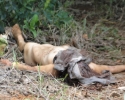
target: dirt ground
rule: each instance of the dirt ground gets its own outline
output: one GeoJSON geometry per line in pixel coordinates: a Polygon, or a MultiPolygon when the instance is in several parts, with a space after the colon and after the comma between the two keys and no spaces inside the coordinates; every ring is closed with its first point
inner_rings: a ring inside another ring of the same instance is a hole
{"type": "Polygon", "coordinates": [[[122,73],[114,75],[117,79],[117,83],[116,84],[112,84],[107,86],[103,86],[99,84],[96,85],[84,86],[75,87],[69,86],[62,82],[50,76],[46,76],[45,74],[40,74],[40,77],[39,74],[36,72],[31,72],[16,70],[13,68],[0,68],[0,85],[0,100],[40,100],[84,100],[123,100],[123,92],[117,89],[119,88],[117,87],[124,86],[125,82],[124,81],[124,77],[123,77],[125,73],[122,73]],[[41,83],[39,79],[39,78],[41,77],[41,83]]]}

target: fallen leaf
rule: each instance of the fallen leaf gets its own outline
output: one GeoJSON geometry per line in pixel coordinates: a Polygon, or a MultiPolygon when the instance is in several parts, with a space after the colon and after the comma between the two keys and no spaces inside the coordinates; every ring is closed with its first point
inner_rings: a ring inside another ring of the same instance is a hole
{"type": "Polygon", "coordinates": [[[86,40],[88,40],[88,34],[83,34],[83,38],[86,40]]]}
{"type": "Polygon", "coordinates": [[[7,36],[5,35],[0,35],[0,55],[1,57],[4,53],[5,49],[7,45],[7,36]]]}

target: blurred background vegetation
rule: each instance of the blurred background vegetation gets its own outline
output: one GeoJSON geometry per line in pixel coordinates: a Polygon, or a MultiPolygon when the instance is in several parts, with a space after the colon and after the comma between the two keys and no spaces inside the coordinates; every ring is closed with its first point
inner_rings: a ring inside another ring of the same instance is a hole
{"type": "MultiPolygon", "coordinates": [[[[31,32],[32,32],[34,37],[35,37],[37,33],[36,31],[41,27],[48,27],[49,25],[53,25],[59,28],[61,27],[61,25],[68,23],[72,18],[73,17],[69,16],[69,13],[62,7],[66,4],[62,5],[61,1],[55,0],[22,0],[17,0],[19,1],[13,0],[0,0],[0,10],[1,8],[0,15],[0,26],[3,27],[8,25],[10,26],[16,23],[18,23],[23,26],[22,27],[31,32]]],[[[1,33],[3,31],[1,27],[0,29],[1,33]]]]}
{"type": "MultiPolygon", "coordinates": [[[[37,34],[37,30],[41,28],[42,27],[48,27],[51,25],[57,27],[59,30],[62,26],[63,27],[66,25],[71,24],[72,21],[76,19],[74,18],[77,17],[81,15],[83,17],[82,19],[92,16],[97,15],[107,19],[114,19],[112,18],[120,19],[118,15],[115,13],[120,13],[125,10],[124,9],[125,1],[123,0],[36,0],[12,0],[0,0],[0,32],[3,32],[4,26],[11,26],[16,23],[18,23],[24,28],[28,31],[32,33],[35,38],[37,34]],[[93,13],[90,14],[86,14],[87,12],[85,11],[89,11],[93,13]],[[77,12],[78,8],[80,12],[78,13],[77,12]],[[75,15],[76,12],[78,15],[75,15]],[[84,16],[83,15],[84,12],[84,16]]],[[[80,18],[80,17],[77,19],[78,21],[80,18]]]]}

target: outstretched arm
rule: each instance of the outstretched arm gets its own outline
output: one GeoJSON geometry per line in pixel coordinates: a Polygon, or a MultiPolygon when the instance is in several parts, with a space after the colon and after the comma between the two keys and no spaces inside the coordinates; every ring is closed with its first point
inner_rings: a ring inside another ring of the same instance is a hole
{"type": "Polygon", "coordinates": [[[47,73],[47,74],[55,76],[55,77],[58,76],[58,71],[54,69],[54,64],[50,64],[42,66],[31,66],[23,64],[16,62],[11,63],[8,59],[1,59],[0,62],[3,64],[7,65],[7,66],[16,68],[21,70],[34,71],[38,71],[47,73]]]}
{"type": "MultiPolygon", "coordinates": [[[[14,62],[13,65],[9,60],[5,59],[1,59],[0,62],[8,66],[12,66],[18,69],[22,70],[33,71],[37,71],[44,72],[50,75],[57,76],[58,76],[58,71],[54,69],[54,64],[50,64],[42,66],[34,66],[34,67],[18,63],[14,62]]],[[[92,62],[89,64],[89,67],[93,70],[98,73],[100,73],[105,70],[108,70],[112,72],[110,73],[118,73],[124,71],[125,71],[125,65],[119,65],[113,66],[103,65],[99,65],[92,62]]]]}
{"type": "MultiPolygon", "coordinates": [[[[40,70],[40,72],[44,72],[48,74],[50,74],[54,76],[57,76],[58,74],[57,70],[54,69],[54,64],[50,64],[42,66],[33,66],[33,67],[26,65],[18,63],[16,65],[16,61],[14,64],[13,62],[13,66],[16,68],[23,70],[36,71],[40,70]]],[[[90,63],[89,66],[89,67],[95,71],[95,72],[100,73],[105,70],[108,70],[112,73],[118,73],[124,71],[125,71],[125,65],[117,65],[113,66],[103,65],[99,65],[94,63],[90,63]]]]}

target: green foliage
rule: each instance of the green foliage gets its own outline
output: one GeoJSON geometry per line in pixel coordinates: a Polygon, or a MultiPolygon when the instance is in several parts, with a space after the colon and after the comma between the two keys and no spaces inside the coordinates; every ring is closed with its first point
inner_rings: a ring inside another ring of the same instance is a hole
{"type": "Polygon", "coordinates": [[[34,37],[38,36],[37,35],[37,32],[35,28],[36,28],[37,24],[37,23],[39,20],[38,15],[36,14],[29,20],[24,20],[24,24],[25,24],[23,27],[23,28],[28,30],[32,32],[34,37]]]}
{"type": "Polygon", "coordinates": [[[46,2],[44,4],[44,9],[48,8],[49,5],[51,0],[46,0],[46,2]]]}
{"type": "Polygon", "coordinates": [[[71,15],[70,17],[68,13],[68,12],[63,9],[61,3],[59,1],[55,0],[51,1],[52,0],[46,0],[44,7],[43,13],[45,17],[44,21],[45,19],[44,23],[47,23],[44,25],[51,24],[52,24],[59,28],[63,25],[70,22],[72,19],[71,15]]]}
{"type": "Polygon", "coordinates": [[[1,56],[6,52],[4,52],[7,45],[7,39],[4,38],[4,36],[2,37],[1,35],[0,40],[0,56],[1,56]]]}
{"type": "MultiPolygon", "coordinates": [[[[0,0],[0,25],[3,27],[0,27],[0,29],[3,29],[4,25],[8,25],[7,24],[12,26],[13,24],[18,23],[23,26],[23,28],[32,33],[35,38],[37,35],[37,29],[39,29],[39,27],[43,27],[43,26],[47,27],[51,24],[59,28],[66,23],[67,23],[72,19],[67,12],[67,11],[64,10],[62,4],[57,0],[16,0],[18,1],[12,0],[0,0]]],[[[4,31],[2,30],[0,30],[0,31],[4,31]]]]}
{"type": "Polygon", "coordinates": [[[4,22],[0,20],[0,32],[3,33],[4,31],[4,22]]]}

